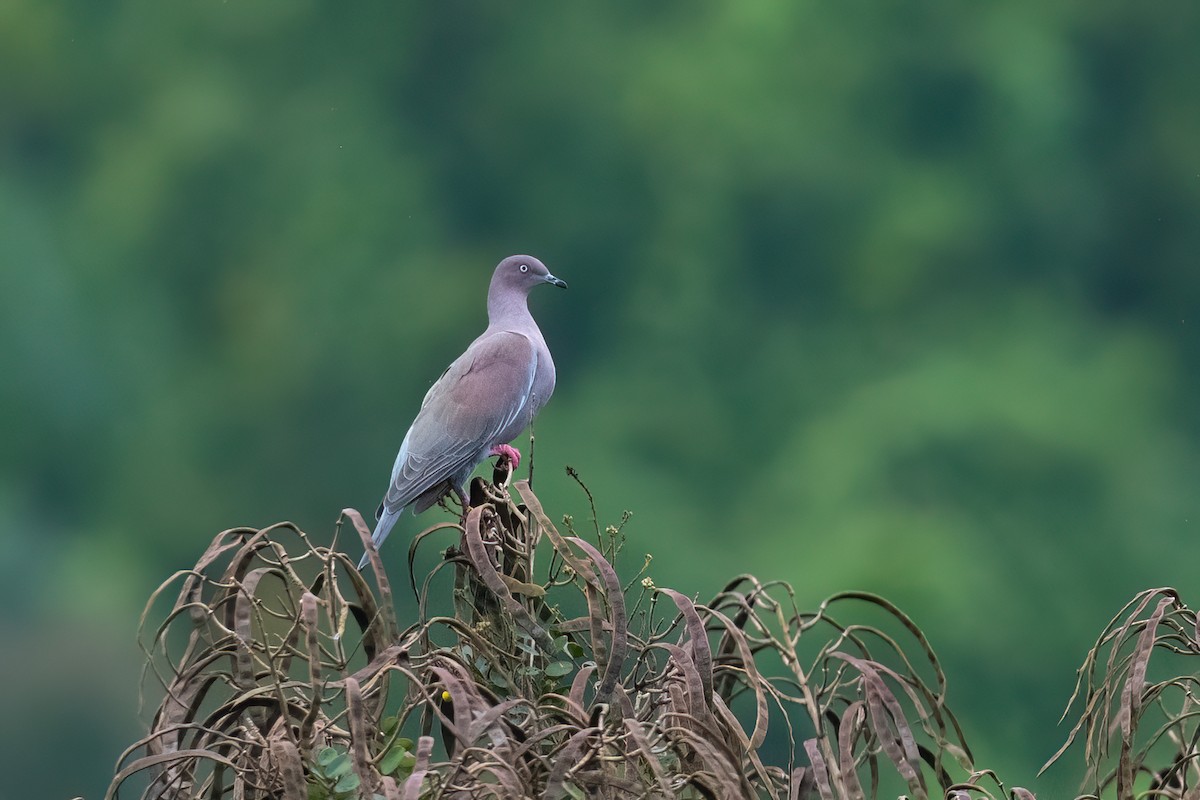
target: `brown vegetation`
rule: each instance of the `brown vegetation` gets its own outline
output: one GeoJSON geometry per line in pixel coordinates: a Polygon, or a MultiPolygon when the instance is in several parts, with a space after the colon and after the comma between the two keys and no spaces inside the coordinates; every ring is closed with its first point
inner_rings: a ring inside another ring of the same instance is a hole
{"type": "MultiPolygon", "coordinates": [[[[147,668],[163,691],[150,733],[123,755],[109,797],[129,781],[151,798],[283,797],[288,800],[366,798],[863,798],[880,796],[998,798],[1009,793],[994,774],[978,769],[949,708],[939,662],[916,624],[881,597],[848,591],[802,612],[789,585],[739,575],[707,604],[653,583],[646,569],[623,582],[612,565],[623,538],[620,526],[595,527],[590,539],[551,522],[525,480],[508,487],[476,481],[464,525],[439,524],[413,538],[408,563],[423,543],[449,532],[456,540],[417,590],[419,618],[401,629],[379,555],[370,551],[375,590],[336,544],[321,546],[290,524],[218,534],[194,568],[174,575],[152,596],[143,619],[144,630],[168,592],[179,591],[164,619],[147,637],[147,668]]],[[[1196,617],[1171,589],[1143,592],[1109,624],[1082,667],[1075,698],[1083,709],[1063,751],[1077,738],[1085,741],[1088,791],[1197,799],[1196,669],[1153,679],[1151,662],[1200,654],[1196,617]]],[[[371,534],[357,511],[342,513],[367,548],[371,534]]],[[[1014,798],[1032,798],[1027,790],[1012,788],[1014,798]]]]}

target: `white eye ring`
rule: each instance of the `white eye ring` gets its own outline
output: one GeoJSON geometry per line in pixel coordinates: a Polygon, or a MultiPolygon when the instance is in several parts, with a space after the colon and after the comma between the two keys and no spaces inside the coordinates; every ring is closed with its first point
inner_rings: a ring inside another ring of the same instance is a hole
{"type": "Polygon", "coordinates": [[[520,270],[523,274],[524,273],[528,272],[529,267],[525,264],[521,264],[520,266],[520,270]]]}

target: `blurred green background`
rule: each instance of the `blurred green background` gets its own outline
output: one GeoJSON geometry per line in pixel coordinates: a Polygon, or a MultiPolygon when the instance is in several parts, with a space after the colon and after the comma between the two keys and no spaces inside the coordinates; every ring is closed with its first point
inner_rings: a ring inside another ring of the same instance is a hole
{"type": "MultiPolygon", "coordinates": [[[[147,594],[173,571],[189,566],[219,529],[290,519],[323,537],[344,505],[374,510],[401,438],[427,386],[483,325],[483,293],[494,262],[513,251],[539,255],[572,289],[534,293],[533,306],[559,363],[559,390],[537,423],[537,487],[549,511],[586,517],[586,501],[562,469],[577,467],[609,522],[630,508],[630,562],[652,551],[654,580],[705,597],[739,571],[791,581],[808,607],[841,588],[881,592],[915,616],[947,663],[950,696],[981,765],[1058,797],[1074,785],[1079,757],[1038,783],[1033,774],[1067,732],[1054,727],[1086,648],[1123,602],[1139,588],[1174,584],[1195,604],[1200,512],[1200,46],[1200,3],[700,2],[334,4],[303,0],[8,0],[0,6],[0,628],[5,796],[101,796],[121,748],[138,737],[136,619],[147,594]]],[[[401,571],[405,538],[441,512],[403,523],[384,556],[401,571]]]]}

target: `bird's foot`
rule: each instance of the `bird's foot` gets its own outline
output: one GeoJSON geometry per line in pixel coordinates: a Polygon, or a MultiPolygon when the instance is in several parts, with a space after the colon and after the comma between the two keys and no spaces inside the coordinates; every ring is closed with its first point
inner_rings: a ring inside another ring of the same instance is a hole
{"type": "Polygon", "coordinates": [[[495,455],[508,460],[511,471],[515,472],[520,463],[521,457],[520,452],[510,445],[506,444],[500,444],[495,446],[489,451],[489,455],[495,455]]]}

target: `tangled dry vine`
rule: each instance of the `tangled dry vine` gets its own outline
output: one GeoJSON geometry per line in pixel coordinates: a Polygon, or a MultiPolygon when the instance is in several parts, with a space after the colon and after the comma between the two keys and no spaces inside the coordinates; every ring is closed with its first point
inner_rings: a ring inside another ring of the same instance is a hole
{"type": "MultiPolygon", "coordinates": [[[[431,800],[435,798],[863,798],[880,796],[994,798],[1009,794],[994,773],[977,769],[947,700],[941,665],[915,622],[881,597],[855,592],[838,593],[812,611],[801,611],[790,585],[738,575],[707,604],[653,582],[644,569],[623,583],[613,565],[623,539],[621,524],[579,536],[568,517],[560,531],[524,480],[509,488],[476,480],[464,522],[438,524],[415,537],[409,551],[410,573],[419,548],[448,534],[454,540],[416,590],[416,620],[401,629],[387,575],[361,515],[347,508],[331,545],[321,545],[289,523],[218,534],[194,567],[173,576],[154,593],[142,618],[147,673],[161,697],[149,734],[123,754],[107,797],[139,783],[144,797],[431,800]],[[347,523],[369,551],[372,586],[336,544],[347,523]]],[[[1194,657],[1199,651],[1195,615],[1168,589],[1142,595],[1109,626],[1081,670],[1082,716],[1067,745],[1082,731],[1096,794],[1111,783],[1124,798],[1139,779],[1160,797],[1197,797],[1195,674],[1146,683],[1151,652],[1194,657]],[[1171,721],[1140,741],[1138,723],[1152,707],[1171,721]],[[1117,765],[1105,774],[1110,735],[1118,741],[1117,765]],[[1101,673],[1099,652],[1110,650],[1101,673]]],[[[1025,789],[1013,788],[1011,797],[1033,798],[1025,789]]]]}

